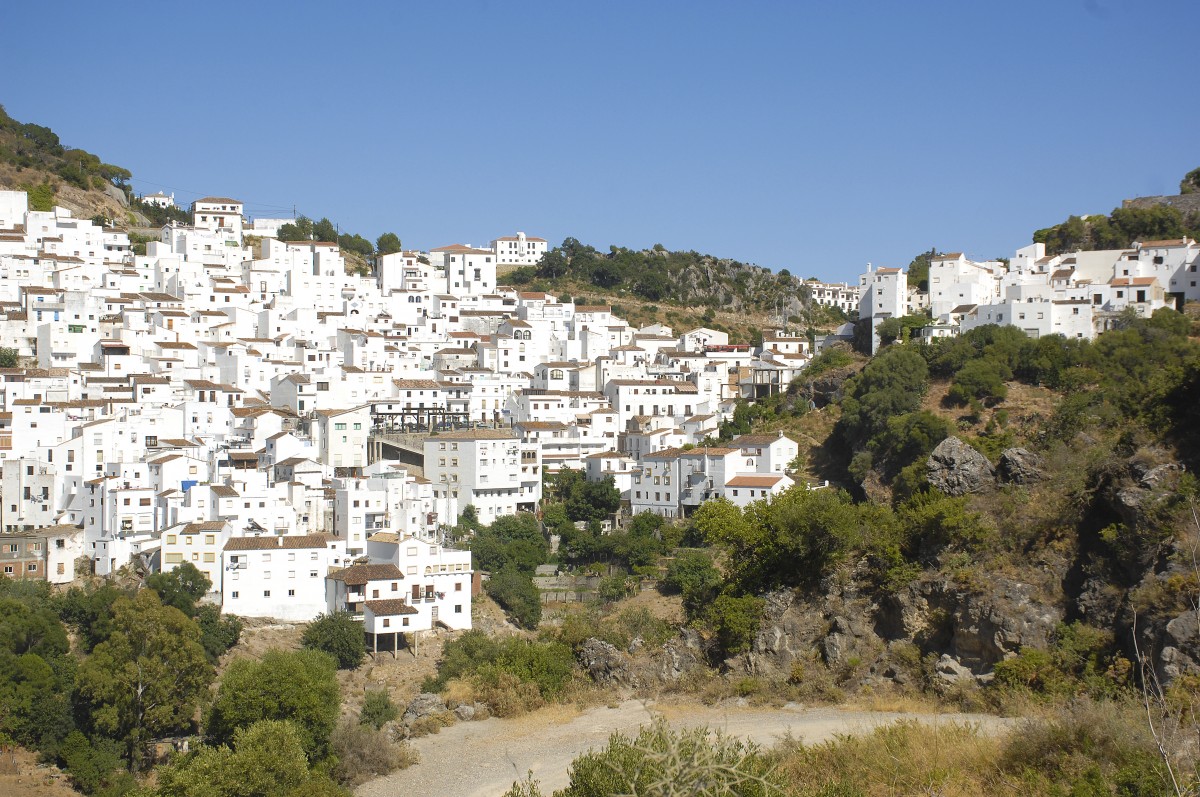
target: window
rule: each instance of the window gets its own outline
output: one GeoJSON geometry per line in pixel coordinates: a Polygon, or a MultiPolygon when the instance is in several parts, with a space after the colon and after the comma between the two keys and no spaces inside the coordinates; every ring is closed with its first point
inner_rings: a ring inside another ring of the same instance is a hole
{"type": "Polygon", "coordinates": [[[402,619],[402,626],[408,626],[409,624],[409,618],[405,617],[403,618],[402,619]]]}
{"type": "Polygon", "coordinates": [[[236,600],[239,596],[239,592],[237,591],[232,591],[231,594],[231,598],[236,600]]]}
{"type": "Polygon", "coordinates": [[[383,627],[386,628],[390,627],[390,618],[384,618],[383,621],[383,627]]]}
{"type": "Polygon", "coordinates": [[[457,592],[461,592],[462,590],[462,583],[460,582],[456,582],[454,586],[454,590],[457,592]]]}
{"type": "Polygon", "coordinates": [[[334,427],[335,431],[343,431],[347,429],[347,423],[335,423],[334,427]]]}
{"type": "Polygon", "coordinates": [[[454,613],[458,614],[462,613],[462,605],[455,605],[454,608],[454,613]]]}
{"type": "Polygon", "coordinates": [[[290,597],[294,597],[295,595],[295,590],[293,589],[289,589],[288,592],[288,596],[290,597]]]}
{"type": "Polygon", "coordinates": [[[264,590],[263,594],[263,598],[264,597],[270,598],[271,594],[270,590],[264,590]]]}

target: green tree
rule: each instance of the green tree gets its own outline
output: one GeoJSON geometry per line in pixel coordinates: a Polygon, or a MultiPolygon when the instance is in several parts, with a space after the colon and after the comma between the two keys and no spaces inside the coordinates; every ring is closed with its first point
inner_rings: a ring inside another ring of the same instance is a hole
{"type": "Polygon", "coordinates": [[[89,740],[82,732],[75,730],[66,737],[59,752],[59,758],[76,788],[87,794],[121,795],[127,792],[133,785],[132,777],[125,768],[122,758],[122,746],[119,742],[101,737],[89,740]]]}
{"type": "Polygon", "coordinates": [[[89,652],[97,645],[107,639],[113,628],[114,609],[120,597],[130,597],[129,593],[118,588],[108,581],[99,586],[88,585],[82,588],[72,587],[64,595],[53,597],[52,602],[60,617],[78,630],[84,651],[89,652]]]}
{"type": "Polygon", "coordinates": [[[100,643],[80,667],[78,675],[78,692],[89,713],[92,724],[98,731],[125,743],[133,769],[141,768],[141,743],[153,738],[185,731],[192,725],[199,701],[215,674],[199,642],[200,632],[195,623],[175,607],[163,605],[153,590],[141,590],[133,599],[119,598],[113,608],[113,630],[106,640],[100,643]]]}
{"type": "Polygon", "coordinates": [[[1180,186],[1180,194],[1188,194],[1200,191],[1200,167],[1187,173],[1181,181],[1180,186]]]}
{"type": "Polygon", "coordinates": [[[58,617],[49,607],[35,603],[37,595],[30,595],[28,601],[13,597],[0,597],[0,650],[16,655],[30,653],[48,659],[64,655],[70,650],[65,629],[58,617]]]}
{"type": "Polygon", "coordinates": [[[706,551],[691,550],[681,552],[668,564],[666,573],[662,581],[662,586],[665,591],[682,594],[685,610],[689,617],[697,617],[718,593],[721,583],[721,575],[714,565],[711,557],[706,551]]]}
{"type": "Polygon", "coordinates": [[[940,254],[934,246],[927,251],[922,253],[913,258],[907,268],[907,281],[910,286],[916,287],[922,291],[928,291],[929,270],[932,259],[940,254]]]}
{"type": "Polygon", "coordinates": [[[393,232],[385,232],[378,237],[376,243],[376,248],[379,254],[383,255],[387,254],[398,253],[402,251],[402,244],[400,238],[393,232]]]}
{"type": "Polygon", "coordinates": [[[1012,379],[1012,372],[1004,362],[989,358],[972,360],[964,365],[955,376],[947,397],[951,401],[965,406],[973,400],[983,401],[989,404],[994,404],[1003,400],[1007,395],[1006,379],[1012,379]]]}
{"type": "Polygon", "coordinates": [[[364,258],[370,258],[374,253],[374,248],[370,241],[358,234],[343,233],[337,236],[336,240],[339,246],[342,251],[356,254],[364,258]]]}
{"type": "Polygon", "coordinates": [[[321,242],[336,243],[338,240],[338,232],[336,227],[328,218],[324,218],[312,224],[312,233],[315,240],[321,242]]]}
{"type": "Polygon", "coordinates": [[[0,651],[0,708],[0,737],[7,736],[30,748],[52,753],[61,741],[74,727],[70,697],[73,687],[73,659],[65,658],[54,661],[55,666],[34,652],[15,655],[7,651],[0,651]]]}
{"type": "Polygon", "coordinates": [[[289,720],[296,725],[305,751],[313,761],[322,759],[327,751],[328,740],[339,713],[340,699],[335,660],[327,654],[311,650],[288,652],[270,649],[259,660],[237,659],[230,664],[220,682],[216,696],[207,714],[205,729],[210,743],[223,744],[232,742],[237,731],[262,720],[289,720]]]}
{"type": "Polygon", "coordinates": [[[842,404],[842,415],[834,431],[850,450],[859,450],[876,434],[885,429],[889,418],[918,409],[928,386],[928,367],[923,357],[909,347],[889,347],[872,359],[858,376],[848,381],[845,387],[846,395],[842,404]]]}
{"type": "Polygon", "coordinates": [[[184,562],[168,572],[153,573],[145,579],[145,586],[155,591],[164,605],[173,606],[189,616],[196,616],[196,603],[212,589],[212,583],[208,576],[189,562],[184,562]]]}
{"type": "Polygon", "coordinates": [[[540,621],[542,611],[539,593],[528,574],[520,572],[512,565],[491,576],[485,584],[487,592],[510,616],[517,625],[527,629],[535,629],[540,621]]]}
{"type": "Polygon", "coordinates": [[[313,234],[313,221],[302,215],[297,217],[294,223],[282,225],[277,232],[277,239],[284,242],[293,241],[306,241],[311,239],[313,234]]]}
{"type": "Polygon", "coordinates": [[[735,655],[749,650],[751,644],[760,627],[765,600],[753,595],[736,596],[729,594],[722,594],[713,601],[706,617],[708,623],[715,632],[719,646],[725,655],[735,655]]]}
{"type": "Polygon", "coordinates": [[[158,787],[154,793],[160,797],[295,797],[323,794],[348,794],[344,790],[334,787],[325,776],[310,773],[302,732],[294,723],[284,720],[262,720],[235,732],[231,747],[207,747],[168,765],[159,772],[158,787]]]}
{"type": "Polygon", "coordinates": [[[210,661],[216,663],[220,656],[237,644],[243,627],[242,621],[234,616],[222,616],[219,607],[211,604],[206,604],[199,607],[195,618],[201,631],[201,643],[210,661]]]}
{"type": "Polygon", "coordinates": [[[333,657],[340,669],[354,669],[361,663],[366,654],[363,627],[349,612],[334,612],[320,615],[311,622],[302,634],[301,643],[304,648],[321,651],[333,657]]]}

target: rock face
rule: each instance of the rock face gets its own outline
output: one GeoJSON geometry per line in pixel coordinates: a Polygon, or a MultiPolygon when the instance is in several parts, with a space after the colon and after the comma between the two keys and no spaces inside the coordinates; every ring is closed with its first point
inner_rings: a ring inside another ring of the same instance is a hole
{"type": "Polygon", "coordinates": [[[657,676],[664,682],[676,682],[695,670],[704,668],[706,664],[701,637],[694,629],[685,628],[680,631],[680,636],[665,643],[658,661],[657,676]]]}
{"type": "Polygon", "coordinates": [[[410,725],[417,720],[424,717],[442,714],[448,710],[440,695],[429,693],[421,693],[411,701],[404,713],[401,721],[406,725],[410,725]]]}
{"type": "Polygon", "coordinates": [[[931,454],[927,463],[927,474],[930,484],[947,495],[958,496],[986,491],[995,485],[995,469],[985,457],[972,447],[956,437],[949,437],[940,443],[931,454]]]}
{"type": "Polygon", "coordinates": [[[590,638],[583,643],[577,654],[578,659],[596,683],[622,683],[628,681],[628,674],[624,655],[615,647],[611,644],[595,638],[590,638]]]}
{"type": "Polygon", "coordinates": [[[943,685],[961,682],[987,682],[996,663],[1017,654],[1024,646],[1045,647],[1063,616],[1061,608],[1043,596],[1061,580],[1061,573],[1046,573],[1046,583],[1032,584],[998,576],[968,588],[944,578],[920,580],[883,599],[858,589],[855,578],[828,579],[806,597],[789,589],[766,594],[763,622],[748,654],[725,661],[725,669],[772,677],[788,677],[796,666],[801,672],[814,661],[822,662],[843,686],[877,684],[886,679],[902,685],[918,675],[920,660],[931,653],[938,657],[932,675],[943,685]]]}
{"type": "Polygon", "coordinates": [[[1039,456],[1024,448],[1011,448],[1002,452],[997,465],[997,471],[1000,479],[1005,482],[1019,484],[1029,484],[1042,479],[1041,460],[1039,456]]]}
{"type": "Polygon", "coordinates": [[[456,718],[460,721],[469,721],[473,719],[475,715],[475,708],[470,705],[463,704],[456,707],[453,712],[456,718]]]}

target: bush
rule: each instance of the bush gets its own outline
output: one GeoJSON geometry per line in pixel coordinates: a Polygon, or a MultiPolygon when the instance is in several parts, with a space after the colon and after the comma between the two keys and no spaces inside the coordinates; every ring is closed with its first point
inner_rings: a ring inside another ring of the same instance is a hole
{"type": "Polygon", "coordinates": [[[660,718],[651,726],[642,728],[633,739],[618,733],[611,736],[605,749],[583,755],[572,762],[569,787],[555,794],[565,797],[597,797],[620,794],[655,795],[711,795],[715,797],[763,797],[781,792],[784,783],[773,771],[770,760],[752,744],[701,728],[675,731],[660,718]]]}
{"type": "Polygon", "coordinates": [[[690,617],[697,616],[712,599],[719,589],[721,581],[720,573],[713,564],[711,556],[707,552],[694,550],[680,552],[669,564],[661,584],[664,591],[682,594],[685,609],[690,617]]]}
{"type": "Polygon", "coordinates": [[[320,615],[305,629],[301,641],[302,646],[308,649],[321,651],[332,656],[337,663],[339,669],[354,669],[361,663],[366,654],[363,627],[348,611],[320,615]]]}
{"type": "Polygon", "coordinates": [[[339,783],[355,786],[381,775],[410,766],[418,761],[417,753],[406,743],[395,743],[383,732],[366,724],[344,719],[331,734],[330,743],[331,751],[338,760],[333,772],[339,783]]]}
{"type": "Polygon", "coordinates": [[[760,626],[765,600],[751,595],[736,597],[724,593],[714,601],[706,617],[707,622],[716,634],[721,650],[727,655],[739,654],[749,649],[750,645],[760,626]]]}
{"type": "Polygon", "coordinates": [[[368,690],[365,695],[359,719],[360,723],[370,726],[378,730],[385,724],[395,720],[399,715],[399,710],[391,700],[387,688],[368,690]]]}
{"type": "Polygon", "coordinates": [[[197,609],[196,619],[201,631],[201,643],[209,660],[215,663],[220,656],[237,644],[243,627],[242,620],[233,616],[222,616],[219,607],[206,603],[197,609]]]}
{"type": "Polygon", "coordinates": [[[541,618],[542,609],[539,593],[530,576],[512,567],[508,567],[492,576],[485,584],[486,591],[509,615],[518,626],[528,629],[536,628],[541,618]]]}
{"type": "Polygon", "coordinates": [[[999,770],[1019,779],[1024,793],[1053,793],[1084,797],[1106,795],[1175,795],[1154,741],[1137,706],[1123,703],[1095,703],[1081,700],[1047,721],[1028,722],[1021,731],[1010,736],[999,762],[999,770]]]}
{"type": "Polygon", "coordinates": [[[454,679],[465,679],[474,686],[477,698],[489,704],[496,715],[505,716],[509,704],[527,706],[536,701],[558,697],[574,675],[574,656],[571,648],[561,642],[535,642],[517,638],[493,639],[478,631],[471,631],[445,645],[437,676],[426,680],[422,686],[423,691],[440,692],[454,679]]]}
{"type": "Polygon", "coordinates": [[[77,730],[71,732],[63,742],[60,751],[60,758],[74,785],[81,791],[89,795],[104,792],[118,794],[128,790],[134,784],[122,758],[122,746],[118,741],[101,738],[91,741],[77,730]]]}

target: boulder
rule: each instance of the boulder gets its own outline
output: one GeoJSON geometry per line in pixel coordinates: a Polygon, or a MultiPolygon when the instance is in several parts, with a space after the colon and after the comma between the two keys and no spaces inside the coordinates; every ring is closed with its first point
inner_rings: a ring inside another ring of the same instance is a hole
{"type": "Polygon", "coordinates": [[[421,693],[410,702],[403,715],[402,721],[405,725],[409,725],[421,718],[441,714],[447,711],[445,703],[439,695],[431,693],[421,693]]]}
{"type": "Polygon", "coordinates": [[[607,642],[594,638],[589,638],[583,644],[576,655],[581,664],[596,683],[620,683],[629,680],[624,655],[614,646],[607,642]]]}
{"type": "Polygon", "coordinates": [[[957,683],[961,681],[973,681],[975,676],[970,669],[956,660],[948,654],[943,654],[934,667],[937,679],[947,684],[957,683]]]}
{"type": "Polygon", "coordinates": [[[462,721],[469,721],[473,719],[475,715],[475,708],[471,705],[462,704],[456,707],[453,712],[457,720],[462,721]]]}
{"type": "Polygon", "coordinates": [[[995,485],[995,469],[985,457],[971,446],[956,437],[948,437],[935,448],[927,461],[927,476],[930,484],[947,495],[958,496],[986,491],[995,485]]]}
{"type": "Polygon", "coordinates": [[[1165,687],[1182,675],[1191,675],[1200,673],[1200,612],[1192,609],[1175,617],[1166,624],[1162,650],[1159,659],[1159,675],[1165,687]]]}
{"type": "Polygon", "coordinates": [[[670,682],[677,681],[689,673],[706,666],[702,645],[698,632],[690,628],[681,629],[680,636],[665,643],[662,649],[658,675],[663,681],[670,682]]]}
{"type": "Polygon", "coordinates": [[[1038,455],[1024,448],[1010,448],[1002,452],[998,461],[997,470],[1000,479],[1005,482],[1019,484],[1029,484],[1040,480],[1043,474],[1041,470],[1042,462],[1038,455]]]}

